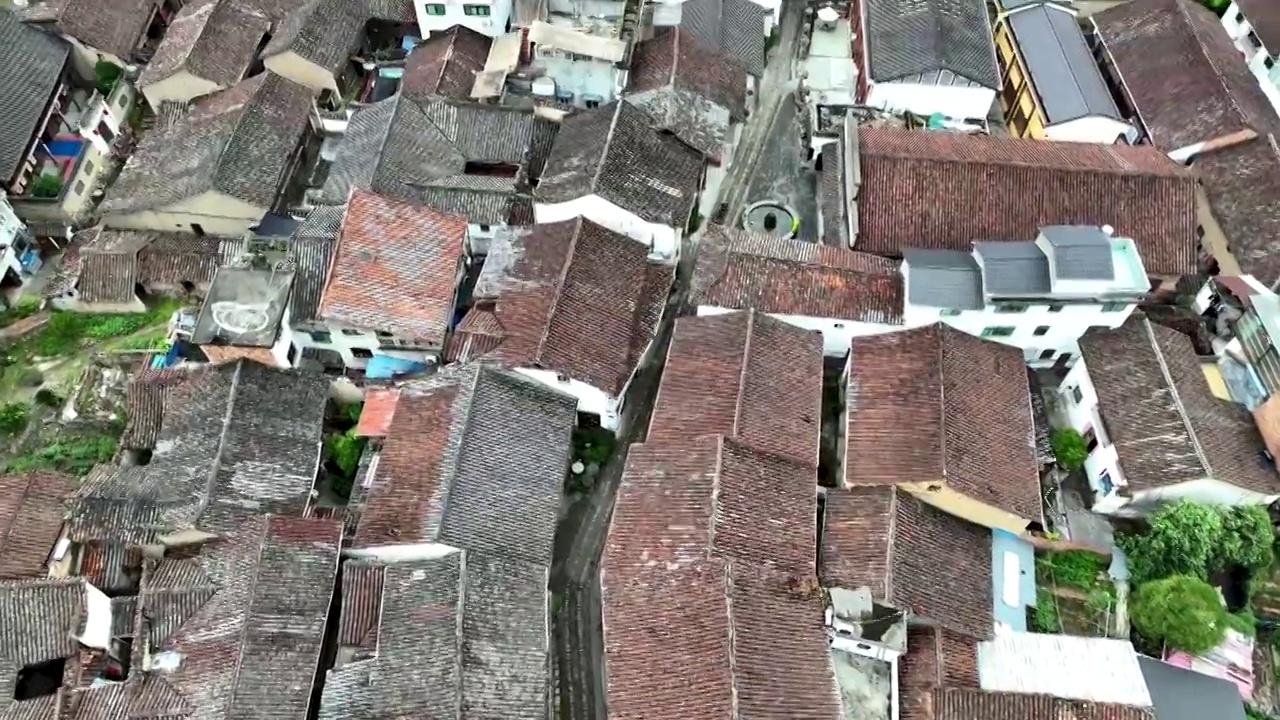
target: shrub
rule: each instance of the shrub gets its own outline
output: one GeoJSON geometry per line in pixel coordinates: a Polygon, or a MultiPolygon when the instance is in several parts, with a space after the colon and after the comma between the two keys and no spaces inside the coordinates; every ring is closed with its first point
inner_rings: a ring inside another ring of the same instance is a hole
{"type": "Polygon", "coordinates": [[[1033,631],[1045,633],[1056,633],[1061,632],[1060,621],[1054,596],[1045,589],[1038,589],[1036,598],[1036,602],[1032,611],[1030,620],[1033,631]]]}
{"type": "Polygon", "coordinates": [[[60,195],[63,185],[61,177],[55,174],[42,174],[36,178],[31,187],[31,193],[34,197],[41,198],[56,198],[60,195]]]}
{"type": "Polygon", "coordinates": [[[1105,557],[1088,551],[1078,550],[1045,553],[1038,561],[1051,570],[1054,581],[1059,584],[1085,590],[1090,590],[1099,584],[1099,575],[1108,569],[1109,562],[1105,557]]]}
{"type": "Polygon", "coordinates": [[[606,463],[611,455],[617,439],[612,432],[601,428],[578,428],[573,432],[574,458],[581,461],[586,465],[596,464],[600,468],[606,463]]]}
{"type": "Polygon", "coordinates": [[[42,388],[35,395],[35,401],[40,404],[50,408],[58,408],[63,404],[64,399],[54,392],[48,389],[42,388]]]}
{"type": "Polygon", "coordinates": [[[122,74],[122,69],[115,64],[105,61],[98,61],[95,65],[95,88],[105,99],[112,92],[119,80],[122,74]]]}
{"type": "Polygon", "coordinates": [[[1268,511],[1263,505],[1250,505],[1225,509],[1223,513],[1223,532],[1216,561],[1218,569],[1237,565],[1253,570],[1260,570],[1271,565],[1273,558],[1273,546],[1275,535],[1268,511]]]}
{"type": "Polygon", "coordinates": [[[22,431],[26,427],[29,417],[29,408],[25,405],[16,401],[0,406],[0,433],[9,434],[15,434],[22,431]]]}
{"type": "Polygon", "coordinates": [[[1066,470],[1073,472],[1082,468],[1088,455],[1085,442],[1080,433],[1073,429],[1067,428],[1061,428],[1053,431],[1051,435],[1051,445],[1058,464],[1066,470]]]}
{"type": "Polygon", "coordinates": [[[1220,644],[1228,626],[1227,612],[1216,589],[1197,577],[1177,575],[1140,585],[1133,596],[1130,611],[1130,618],[1135,629],[1144,636],[1193,655],[1204,653],[1220,644]]]}
{"type": "Polygon", "coordinates": [[[1211,562],[1217,558],[1223,533],[1223,516],[1216,507],[1184,501],[1162,507],[1150,516],[1148,532],[1141,534],[1118,534],[1115,539],[1127,555],[1133,581],[1138,584],[1148,581],[1180,575],[1203,579],[1207,577],[1211,562]]]}

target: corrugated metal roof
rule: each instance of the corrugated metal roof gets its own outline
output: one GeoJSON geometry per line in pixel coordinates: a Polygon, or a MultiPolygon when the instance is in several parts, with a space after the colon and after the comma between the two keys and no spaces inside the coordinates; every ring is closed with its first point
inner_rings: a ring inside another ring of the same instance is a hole
{"type": "Polygon", "coordinates": [[[1151,707],[1152,703],[1136,652],[1128,640],[1029,633],[1016,633],[980,643],[978,647],[978,664],[981,689],[989,691],[1047,695],[1066,699],[1121,704],[1139,707],[1151,707]]]}
{"type": "Polygon", "coordinates": [[[1088,47],[1073,10],[1047,3],[1020,9],[1010,14],[1007,20],[1049,124],[1058,124],[1085,117],[1097,116],[1122,119],[1114,100],[1088,47]]]}
{"type": "Polygon", "coordinates": [[[978,309],[984,307],[981,272],[976,262],[969,253],[957,250],[907,249],[903,251],[904,263],[908,267],[907,277],[907,303],[955,310],[978,309]]]}
{"type": "Polygon", "coordinates": [[[1101,228],[1088,226],[1059,226],[1044,226],[1039,231],[1053,250],[1056,276],[1060,279],[1079,280],[1114,280],[1116,276],[1111,239],[1101,228]]]}
{"type": "Polygon", "coordinates": [[[1034,242],[981,241],[974,243],[975,251],[982,259],[984,292],[988,295],[1043,295],[1051,290],[1048,258],[1034,242]]]}

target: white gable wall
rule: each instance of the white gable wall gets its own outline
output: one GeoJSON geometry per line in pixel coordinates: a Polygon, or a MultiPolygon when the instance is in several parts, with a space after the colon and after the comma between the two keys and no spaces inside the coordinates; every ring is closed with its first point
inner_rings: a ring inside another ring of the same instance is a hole
{"type": "Polygon", "coordinates": [[[891,111],[908,111],[925,116],[940,113],[949,118],[958,119],[979,119],[988,117],[996,97],[996,90],[974,86],[945,86],[933,84],[915,84],[892,82],[870,82],[865,105],[891,111]]]}
{"type": "Polygon", "coordinates": [[[562,203],[535,203],[535,222],[539,224],[565,221],[583,217],[613,231],[627,236],[650,248],[650,258],[674,262],[678,257],[682,229],[677,229],[661,224],[648,222],[631,212],[595,194],[562,203]]]}

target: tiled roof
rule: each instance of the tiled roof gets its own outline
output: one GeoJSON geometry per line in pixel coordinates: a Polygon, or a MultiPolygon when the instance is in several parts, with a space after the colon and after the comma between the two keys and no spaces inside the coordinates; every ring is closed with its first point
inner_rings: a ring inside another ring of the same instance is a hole
{"type": "Polygon", "coordinates": [[[868,588],[874,598],[968,636],[982,638],[992,635],[995,623],[993,614],[991,530],[948,514],[901,490],[890,487],[858,487],[828,493],[822,541],[821,579],[825,585],[851,589],[868,588]]]}
{"type": "Polygon", "coordinates": [[[0,99],[0,159],[0,177],[6,185],[26,160],[26,154],[55,90],[59,85],[71,51],[70,45],[63,40],[25,25],[9,7],[0,8],[0,99]]]}
{"type": "Polygon", "coordinates": [[[494,302],[492,311],[474,310],[460,324],[451,341],[450,358],[460,360],[486,356],[509,366],[539,367],[562,373],[616,396],[621,393],[654,337],[674,275],[673,267],[648,262],[646,246],[583,218],[502,234],[493,239],[474,296],[494,302]]]}
{"type": "Polygon", "coordinates": [[[1112,225],[1117,235],[1134,239],[1148,271],[1156,275],[1189,275],[1197,270],[1198,247],[1194,175],[1153,147],[1047,142],[878,126],[864,128],[859,132],[861,179],[857,205],[859,234],[854,249],[900,258],[905,247],[968,250],[973,240],[1024,240],[1034,237],[1042,225],[1112,225]]]}
{"type": "MultiPolygon", "coordinates": [[[[946,628],[935,626],[915,626],[908,629],[906,654],[900,659],[900,685],[905,689],[911,690],[941,687],[977,689],[980,685],[977,664],[978,639],[946,628]]],[[[851,503],[843,503],[846,510],[851,503]]]]}
{"type": "Polygon", "coordinates": [[[127,449],[146,450],[154,449],[160,433],[165,409],[165,398],[175,386],[198,378],[204,368],[193,371],[183,367],[148,369],[136,374],[130,381],[127,389],[125,410],[126,424],[120,440],[120,446],[127,449]]]}
{"type": "Polygon", "coordinates": [[[545,565],[551,562],[553,538],[571,449],[571,434],[576,421],[576,400],[511,372],[473,364],[443,371],[418,385],[403,386],[373,477],[366,481],[368,495],[353,542],[359,548],[437,542],[470,551],[545,565]]]}
{"type": "Polygon", "coordinates": [[[229,87],[241,80],[254,60],[260,42],[271,27],[271,21],[265,16],[257,13],[237,0],[200,0],[185,5],[177,14],[152,58],[139,77],[137,86],[144,88],[185,71],[195,77],[211,82],[221,88],[229,87]]]}
{"type": "MultiPolygon", "coordinates": [[[[381,567],[383,592],[372,631],[376,636],[376,654],[329,670],[318,716],[321,720],[383,720],[387,718],[430,718],[434,720],[474,718],[547,718],[550,691],[546,569],[531,563],[496,559],[468,552],[452,552],[433,559],[397,563],[381,567]]],[[[355,608],[343,607],[343,626],[349,612],[359,613],[361,624],[371,615],[363,603],[355,608]]]]}
{"type": "Polygon", "coordinates": [[[1155,716],[1151,709],[1114,704],[1081,702],[1040,695],[986,692],[977,690],[947,688],[934,690],[931,696],[931,712],[927,715],[919,716],[919,720],[1040,720],[1046,718],[1070,718],[1074,720],[1154,720],[1155,716]]]}
{"type": "Polygon", "coordinates": [[[383,599],[385,566],[377,563],[353,561],[344,563],[341,590],[341,615],[339,621],[337,642],[339,646],[359,648],[365,652],[358,655],[358,659],[368,659],[377,648],[379,617],[383,599]]]}
{"type": "Polygon", "coordinates": [[[1246,19],[1257,34],[1264,45],[1268,47],[1280,47],[1280,8],[1266,0],[1236,0],[1236,5],[1244,14],[1246,19]]]}
{"type": "Polygon", "coordinates": [[[149,681],[167,681],[178,698],[185,698],[193,717],[226,719],[255,714],[269,707],[273,717],[302,720],[308,716],[315,672],[320,657],[337,569],[342,532],[341,522],[326,519],[259,516],[249,518],[231,534],[204,548],[195,558],[148,560],[141,586],[142,633],[134,642],[135,652],[144,647],[155,664],[166,669],[154,672],[140,682],[130,683],[134,703],[145,702],[149,681]]]}
{"type": "Polygon", "coordinates": [[[1033,521],[1041,520],[1042,506],[1028,379],[1021,349],[980,339],[940,323],[926,327],[853,340],[847,394],[848,411],[845,486],[943,482],[950,488],[980,502],[1033,521]]]}
{"type": "Polygon", "coordinates": [[[0,579],[9,579],[42,576],[47,573],[46,565],[53,549],[60,537],[63,524],[63,501],[74,493],[75,483],[72,478],[55,472],[36,471],[27,473],[12,473],[0,474],[0,579]]]}
{"type": "Polygon", "coordinates": [[[173,285],[187,282],[198,285],[211,283],[221,262],[222,239],[214,237],[200,237],[184,233],[137,233],[146,236],[147,241],[138,252],[138,281],[147,287],[173,285]]]}
{"type": "Polygon", "coordinates": [[[295,266],[295,274],[289,302],[289,316],[292,323],[305,323],[315,319],[328,275],[337,238],[318,238],[295,235],[290,244],[289,256],[293,259],[295,266]]]}
{"type": "Polygon", "coordinates": [[[724,435],[753,447],[816,466],[820,436],[823,350],[821,336],[752,311],[683,318],[676,321],[645,442],[650,443],[685,440],[707,435],[724,435]]]}
{"type": "Polygon", "coordinates": [[[834,720],[843,716],[823,623],[823,605],[817,598],[788,590],[781,579],[741,566],[714,560],[645,567],[616,566],[607,552],[601,570],[605,676],[609,717],[615,720],[662,720],[745,717],[763,720],[834,720]],[[670,667],[674,673],[654,672],[658,667],[670,667]]]}
{"type": "Polygon", "coordinates": [[[612,570],[622,576],[655,565],[671,568],[711,557],[769,569],[785,575],[807,577],[815,574],[817,496],[815,467],[791,459],[761,452],[719,435],[693,441],[636,444],[629,452],[609,530],[606,550],[612,570]]]}
{"type": "Polygon", "coordinates": [[[754,309],[762,313],[839,319],[887,325],[901,325],[904,301],[903,284],[896,262],[881,257],[803,241],[771,237],[728,226],[709,225],[703,233],[691,290],[690,304],[735,309],[754,309]]]}
{"type": "Polygon", "coordinates": [[[318,316],[357,327],[389,332],[401,338],[413,338],[442,346],[452,317],[466,231],[466,221],[425,207],[381,197],[368,192],[353,193],[334,253],[335,258],[318,307],[318,316]]]}
{"type": "Polygon", "coordinates": [[[837,142],[829,143],[822,148],[820,155],[822,167],[818,176],[817,185],[818,196],[817,201],[822,231],[822,244],[842,248],[850,247],[848,218],[850,209],[845,199],[844,155],[845,147],[845,133],[841,132],[837,142]]]}
{"type": "MultiPolygon", "coordinates": [[[[86,631],[88,603],[87,594],[97,591],[78,579],[43,579],[39,580],[11,580],[0,582],[0,639],[5,650],[0,656],[0,670],[7,678],[15,678],[24,666],[38,664],[61,658],[69,658],[78,655],[77,637],[86,631]]],[[[0,695],[0,715],[10,718],[40,720],[58,717],[51,703],[53,696],[21,701],[15,701],[11,690],[0,695]]]]}
{"type": "Polygon", "coordinates": [[[596,109],[571,115],[564,120],[536,194],[537,201],[544,203],[562,203],[594,194],[649,222],[661,223],[677,228],[684,228],[699,192],[703,163],[698,154],[672,137],[661,135],[646,112],[625,100],[596,109]]]}
{"type": "Polygon", "coordinates": [[[71,37],[94,50],[114,55],[126,62],[131,61],[134,52],[142,38],[157,3],[153,0],[49,0],[39,3],[31,3],[18,12],[25,21],[37,23],[49,23],[59,32],[71,37]]]}
{"type": "MultiPolygon", "coordinates": [[[[417,101],[401,93],[356,111],[339,146],[322,193],[323,203],[344,204],[352,189],[369,190],[391,198],[423,200],[429,191],[434,202],[441,202],[440,195],[446,190],[459,189],[467,196],[500,192],[515,195],[518,178],[468,177],[469,163],[525,166],[540,131],[531,110],[453,102],[439,97],[417,101]],[[465,179],[483,183],[478,187],[466,185],[465,179]]],[[[482,205],[472,222],[493,225],[505,220],[506,212],[486,211],[482,205]]],[[[466,207],[472,207],[478,200],[469,196],[466,207]]]]}
{"type": "Polygon", "coordinates": [[[731,122],[744,118],[747,73],[739,63],[713,46],[696,39],[687,31],[672,27],[657,28],[653,38],[639,44],[634,51],[627,95],[630,101],[645,109],[660,126],[671,131],[689,145],[718,160],[723,152],[731,122]]]}
{"type": "Polygon", "coordinates": [[[1079,340],[1086,369],[1099,398],[1098,407],[1108,435],[1117,452],[1125,482],[1135,491],[1159,488],[1208,477],[1265,495],[1280,494],[1280,475],[1262,456],[1265,445],[1249,412],[1242,406],[1213,396],[1189,338],[1169,328],[1150,322],[1145,316],[1135,315],[1120,328],[1112,331],[1093,330],[1079,340]]]}
{"type": "Polygon", "coordinates": [[[399,92],[410,99],[424,100],[434,95],[469,101],[477,73],[483,71],[489,54],[492,39],[462,25],[454,25],[446,30],[432,33],[426,41],[413,49],[406,61],[399,92]]]}
{"type": "Polygon", "coordinates": [[[356,429],[356,434],[362,437],[385,437],[389,431],[393,415],[400,396],[400,389],[391,388],[379,390],[373,389],[366,391],[360,416],[356,429]]]}
{"type": "Polygon", "coordinates": [[[997,67],[991,26],[986,4],[981,0],[932,0],[909,2],[902,0],[869,0],[864,4],[868,73],[872,82],[911,81],[914,77],[945,72],[986,88],[999,89],[1000,77],[997,67]]]}
{"type": "Polygon", "coordinates": [[[682,5],[680,28],[707,45],[718,49],[725,55],[735,59],[751,74],[759,77],[763,74],[765,61],[765,45],[762,30],[767,11],[763,6],[750,0],[690,0],[682,5]]]}
{"type": "Polygon", "coordinates": [[[271,40],[262,51],[262,57],[267,58],[290,51],[302,59],[336,75],[340,74],[349,60],[349,56],[358,48],[363,38],[366,22],[370,19],[369,4],[344,0],[309,0],[284,16],[276,26],[271,40]]]}
{"type": "Polygon", "coordinates": [[[1262,133],[1278,131],[1280,120],[1216,16],[1194,0],[1133,0],[1095,14],[1091,17],[1124,87],[1155,145],[1167,152],[1248,129],[1262,133]],[[1179,57],[1181,71],[1171,75],[1160,58],[1179,57]]]}
{"type": "Polygon", "coordinates": [[[75,500],[68,504],[73,539],[108,539],[141,544],[153,543],[157,534],[194,528],[215,532],[228,532],[246,516],[267,513],[301,515],[308,504],[317,471],[329,382],[325,376],[277,370],[247,360],[221,365],[169,388],[164,399],[164,413],[151,462],[144,466],[125,467],[99,466],[83,483],[75,500]]]}
{"type": "Polygon", "coordinates": [[[271,73],[263,73],[200,100],[174,124],[147,133],[109,190],[101,206],[105,213],[126,213],[163,208],[212,190],[265,209],[273,204],[286,169],[300,139],[308,126],[312,103],[311,91],[271,73]]]}
{"type": "Polygon", "coordinates": [[[1280,206],[1274,199],[1280,196],[1280,151],[1274,134],[1241,144],[1196,156],[1194,170],[1200,178],[1214,218],[1227,238],[1231,254],[1239,263],[1244,273],[1252,275],[1268,287],[1280,279],[1280,217],[1280,206]]]}

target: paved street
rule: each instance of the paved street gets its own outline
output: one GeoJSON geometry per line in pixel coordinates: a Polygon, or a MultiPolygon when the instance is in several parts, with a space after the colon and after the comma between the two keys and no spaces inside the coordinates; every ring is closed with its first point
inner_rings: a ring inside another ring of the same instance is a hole
{"type": "MultiPolygon", "coordinates": [[[[551,587],[560,600],[553,622],[559,689],[559,717],[569,720],[597,720],[606,714],[602,672],[603,652],[598,565],[630,444],[644,440],[673,325],[667,321],[656,339],[655,362],[641,369],[628,392],[628,404],[624,409],[616,452],[601,471],[589,496],[579,501],[566,518],[557,537],[557,561],[552,570],[551,587]]],[[[778,43],[773,49],[759,88],[760,103],[743,128],[736,157],[721,188],[720,201],[728,204],[729,218],[740,216],[753,176],[785,98],[793,88],[795,57],[804,20],[805,2],[784,1],[778,43]]],[[[679,315],[687,296],[692,257],[697,248],[688,242],[665,317],[673,318],[679,315]]]]}

